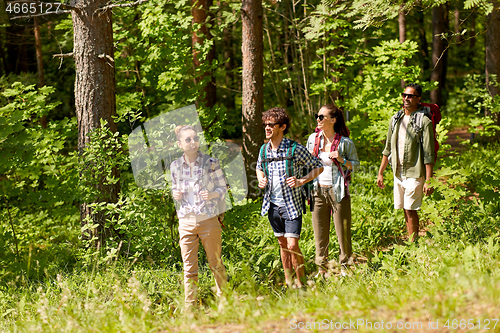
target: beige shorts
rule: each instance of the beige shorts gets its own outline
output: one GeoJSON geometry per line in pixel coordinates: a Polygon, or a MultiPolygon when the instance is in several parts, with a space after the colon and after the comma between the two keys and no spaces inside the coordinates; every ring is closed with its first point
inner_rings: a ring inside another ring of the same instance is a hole
{"type": "Polygon", "coordinates": [[[425,182],[425,178],[423,176],[417,179],[413,178],[401,177],[403,176],[396,177],[395,175],[394,180],[394,209],[419,210],[421,206],[423,197],[423,187],[425,182]]]}

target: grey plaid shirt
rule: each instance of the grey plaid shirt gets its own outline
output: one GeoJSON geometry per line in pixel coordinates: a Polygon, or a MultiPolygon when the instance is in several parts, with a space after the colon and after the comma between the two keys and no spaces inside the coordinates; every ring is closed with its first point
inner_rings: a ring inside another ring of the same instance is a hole
{"type": "Polygon", "coordinates": [[[178,217],[181,218],[190,213],[198,215],[205,213],[212,217],[216,214],[215,210],[216,200],[224,200],[224,196],[227,190],[227,183],[223,172],[219,164],[219,160],[211,157],[201,166],[204,154],[200,152],[198,157],[194,163],[193,169],[187,164],[183,155],[172,163],[170,167],[172,183],[172,190],[178,190],[182,192],[182,197],[179,201],[175,201],[178,217]],[[204,201],[198,193],[203,190],[214,191],[218,193],[220,197],[204,201]],[[189,190],[189,178],[195,176],[197,179],[192,190],[194,193],[194,204],[188,202],[189,190]]]}
{"type": "MultiPolygon", "coordinates": [[[[281,190],[289,218],[294,219],[302,214],[302,205],[301,188],[299,187],[290,188],[286,182],[286,161],[273,161],[268,164],[276,163],[272,166],[279,171],[279,182],[281,185],[281,190]]],[[[312,156],[304,146],[297,144],[297,146],[293,156],[293,164],[294,174],[297,178],[301,177],[299,171],[305,168],[309,171],[323,166],[320,160],[312,156]]],[[[266,144],[267,158],[277,157],[285,157],[289,146],[290,146],[293,141],[287,138],[283,138],[277,150],[273,152],[269,144],[266,144]]],[[[264,196],[264,199],[261,211],[261,215],[265,215],[268,211],[270,206],[270,191],[267,191],[264,196]]],[[[260,154],[257,163],[257,170],[264,171],[260,154]]],[[[268,179],[268,184],[272,183],[272,180],[268,179]]]]}

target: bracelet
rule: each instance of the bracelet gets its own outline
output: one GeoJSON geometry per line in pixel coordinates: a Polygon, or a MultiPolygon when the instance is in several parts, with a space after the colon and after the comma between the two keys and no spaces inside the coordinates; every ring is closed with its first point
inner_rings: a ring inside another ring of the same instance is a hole
{"type": "Polygon", "coordinates": [[[341,164],[344,166],[345,166],[348,160],[346,159],[348,158],[344,158],[344,163],[341,164]]]}

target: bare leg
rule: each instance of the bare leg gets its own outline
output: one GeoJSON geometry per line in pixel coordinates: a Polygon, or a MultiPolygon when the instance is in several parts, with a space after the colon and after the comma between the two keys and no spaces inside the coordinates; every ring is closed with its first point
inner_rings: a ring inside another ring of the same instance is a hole
{"type": "Polygon", "coordinates": [[[289,252],[291,256],[292,263],[295,270],[296,276],[296,283],[298,287],[302,287],[305,282],[305,276],[304,259],[299,246],[299,238],[287,238],[288,248],[289,252]]]}
{"type": "Polygon", "coordinates": [[[418,237],[419,229],[419,221],[418,212],[415,210],[404,210],[405,215],[405,219],[409,236],[411,241],[415,242],[418,237]]]}
{"type": "Polygon", "coordinates": [[[293,283],[293,278],[292,280],[293,272],[291,255],[288,249],[287,242],[287,238],[283,237],[278,237],[278,241],[280,246],[280,253],[285,275],[285,281],[288,286],[291,286],[293,283]]]}

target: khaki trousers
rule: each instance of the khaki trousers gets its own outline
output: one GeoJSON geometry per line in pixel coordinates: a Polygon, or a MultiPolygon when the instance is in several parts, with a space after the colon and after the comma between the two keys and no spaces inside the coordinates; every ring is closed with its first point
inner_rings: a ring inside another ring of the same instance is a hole
{"type": "Polygon", "coordinates": [[[219,298],[222,294],[222,290],[226,287],[227,279],[226,271],[221,258],[221,228],[217,217],[209,218],[191,214],[183,218],[179,219],[179,233],[180,239],[179,241],[183,263],[184,275],[185,303],[186,307],[195,306],[197,299],[198,269],[198,252],[200,239],[207,256],[209,267],[214,275],[216,287],[216,293],[219,298]]]}
{"type": "Polygon", "coordinates": [[[340,249],[339,262],[342,264],[347,262],[352,254],[351,229],[351,203],[350,196],[345,196],[340,203],[335,203],[333,189],[332,187],[319,187],[314,199],[314,210],[312,213],[312,220],[316,246],[316,256],[315,260],[316,264],[324,269],[327,269],[328,259],[328,253],[330,230],[331,214],[333,210],[333,216],[335,228],[340,249]]]}

